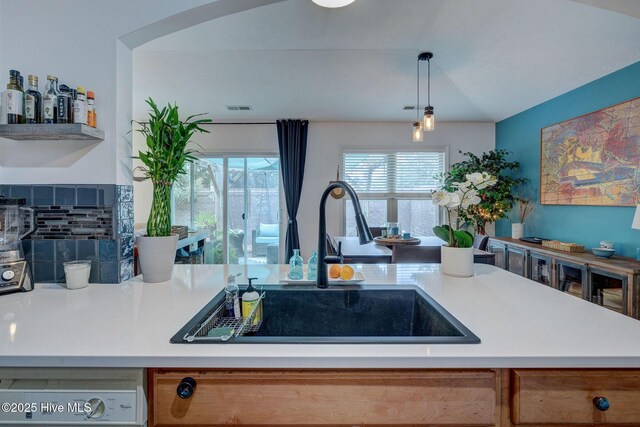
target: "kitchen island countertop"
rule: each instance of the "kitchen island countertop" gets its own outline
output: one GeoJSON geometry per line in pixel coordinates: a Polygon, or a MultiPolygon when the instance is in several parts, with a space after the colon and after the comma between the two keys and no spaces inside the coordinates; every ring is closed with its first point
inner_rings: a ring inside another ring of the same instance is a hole
{"type": "Polygon", "coordinates": [[[364,274],[366,285],[385,284],[418,285],[481,339],[481,344],[232,344],[170,344],[169,339],[222,289],[228,275],[239,273],[238,284],[246,283],[246,277],[259,277],[258,283],[277,283],[282,274],[288,272],[288,265],[175,265],[172,282],[144,284],[140,276],[118,285],[90,284],[87,288],[71,291],[58,284],[37,284],[33,292],[4,295],[0,298],[0,366],[93,367],[284,368],[562,368],[570,367],[640,368],[640,321],[622,315],[489,265],[475,264],[475,276],[465,279],[442,276],[439,264],[380,264],[356,266],[364,274]]]}

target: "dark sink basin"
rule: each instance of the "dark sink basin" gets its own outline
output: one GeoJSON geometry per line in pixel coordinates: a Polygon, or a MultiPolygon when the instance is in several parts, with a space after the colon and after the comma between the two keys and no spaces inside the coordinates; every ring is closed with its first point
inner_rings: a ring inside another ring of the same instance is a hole
{"type": "Polygon", "coordinates": [[[208,338],[206,332],[212,328],[204,323],[213,318],[216,311],[224,302],[224,291],[219,294],[192,319],[171,339],[171,343],[219,343],[225,341],[235,343],[401,343],[431,344],[479,343],[480,339],[449,313],[420,288],[413,286],[335,286],[323,289],[307,286],[295,286],[265,285],[257,287],[265,293],[263,301],[263,320],[257,331],[241,336],[225,337],[224,341],[218,337],[208,338]]]}

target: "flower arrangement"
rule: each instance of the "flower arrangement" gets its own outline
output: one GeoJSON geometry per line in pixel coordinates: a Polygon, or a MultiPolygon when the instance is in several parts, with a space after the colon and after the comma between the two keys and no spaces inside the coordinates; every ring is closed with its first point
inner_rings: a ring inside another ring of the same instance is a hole
{"type": "Polygon", "coordinates": [[[466,181],[462,182],[454,182],[450,184],[455,190],[449,191],[445,188],[432,193],[432,201],[435,205],[444,207],[447,212],[447,224],[443,225],[435,226],[433,230],[436,236],[447,242],[450,247],[468,248],[473,246],[474,236],[469,231],[461,229],[462,223],[465,217],[466,210],[473,206],[478,205],[482,200],[480,196],[482,191],[495,185],[497,181],[495,177],[486,172],[477,172],[465,175],[466,181]],[[455,227],[452,225],[455,219],[455,227]]]}
{"type": "Polygon", "coordinates": [[[526,219],[533,210],[535,206],[533,198],[528,192],[520,188],[518,194],[515,198],[518,205],[519,221],[520,223],[524,224],[526,219]]]}

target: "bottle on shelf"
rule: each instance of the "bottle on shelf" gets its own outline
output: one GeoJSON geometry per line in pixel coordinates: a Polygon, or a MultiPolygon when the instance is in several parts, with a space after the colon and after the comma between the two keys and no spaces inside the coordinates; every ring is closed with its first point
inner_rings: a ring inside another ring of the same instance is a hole
{"type": "Polygon", "coordinates": [[[88,124],[87,110],[87,106],[85,94],[85,88],[82,86],[77,86],[77,98],[74,102],[74,123],[88,124]]]}
{"type": "Polygon", "coordinates": [[[20,89],[19,89],[22,93],[22,120],[23,121],[19,122],[23,124],[26,123],[26,111],[25,94],[24,77],[21,75],[19,75],[19,83],[20,89]]]}
{"type": "Polygon", "coordinates": [[[57,115],[58,117],[57,108],[58,87],[58,82],[57,77],[52,75],[47,75],[48,84],[46,90],[43,97],[43,122],[48,124],[57,123],[57,115]]]}
{"type": "Polygon", "coordinates": [[[302,280],[304,276],[303,275],[303,260],[300,254],[300,249],[294,249],[294,253],[292,257],[291,257],[289,261],[290,269],[289,274],[289,278],[293,280],[302,280]]]}
{"type": "Polygon", "coordinates": [[[96,128],[96,114],[94,106],[94,102],[95,96],[93,91],[87,91],[87,124],[91,127],[96,128]]]}
{"type": "Polygon", "coordinates": [[[4,107],[4,111],[6,115],[6,124],[19,124],[23,122],[24,94],[19,82],[20,74],[18,70],[10,70],[10,79],[6,90],[2,92],[2,104],[4,107]]]}
{"type": "Polygon", "coordinates": [[[75,123],[75,103],[77,99],[77,90],[72,88],[69,88],[70,99],[68,119],[68,123],[75,123]]]}
{"type": "Polygon", "coordinates": [[[25,109],[26,123],[31,124],[38,123],[42,123],[42,96],[38,89],[38,77],[34,75],[28,75],[29,88],[25,94],[25,109]]]}
{"type": "Polygon", "coordinates": [[[308,261],[307,274],[307,279],[310,280],[317,280],[317,274],[318,262],[317,251],[313,250],[311,256],[308,261]]]}
{"type": "Polygon", "coordinates": [[[70,108],[69,108],[72,104],[69,88],[67,85],[60,85],[57,100],[57,109],[58,107],[57,116],[57,123],[61,124],[68,123],[71,115],[70,108]]]}

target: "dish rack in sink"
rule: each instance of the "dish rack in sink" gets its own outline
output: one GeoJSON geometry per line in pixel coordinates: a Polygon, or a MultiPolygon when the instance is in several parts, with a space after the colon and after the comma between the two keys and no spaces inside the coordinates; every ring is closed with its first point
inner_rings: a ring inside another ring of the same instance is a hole
{"type": "Polygon", "coordinates": [[[262,302],[266,293],[261,291],[256,305],[248,316],[239,318],[224,316],[225,312],[225,301],[223,300],[218,306],[213,308],[210,313],[204,316],[205,320],[194,327],[184,335],[184,340],[189,342],[227,341],[233,338],[245,335],[249,333],[256,332],[261,326],[264,314],[259,322],[255,322],[257,310],[262,306],[262,302]],[[209,336],[210,331],[217,329],[224,333],[216,336],[209,336]]]}

